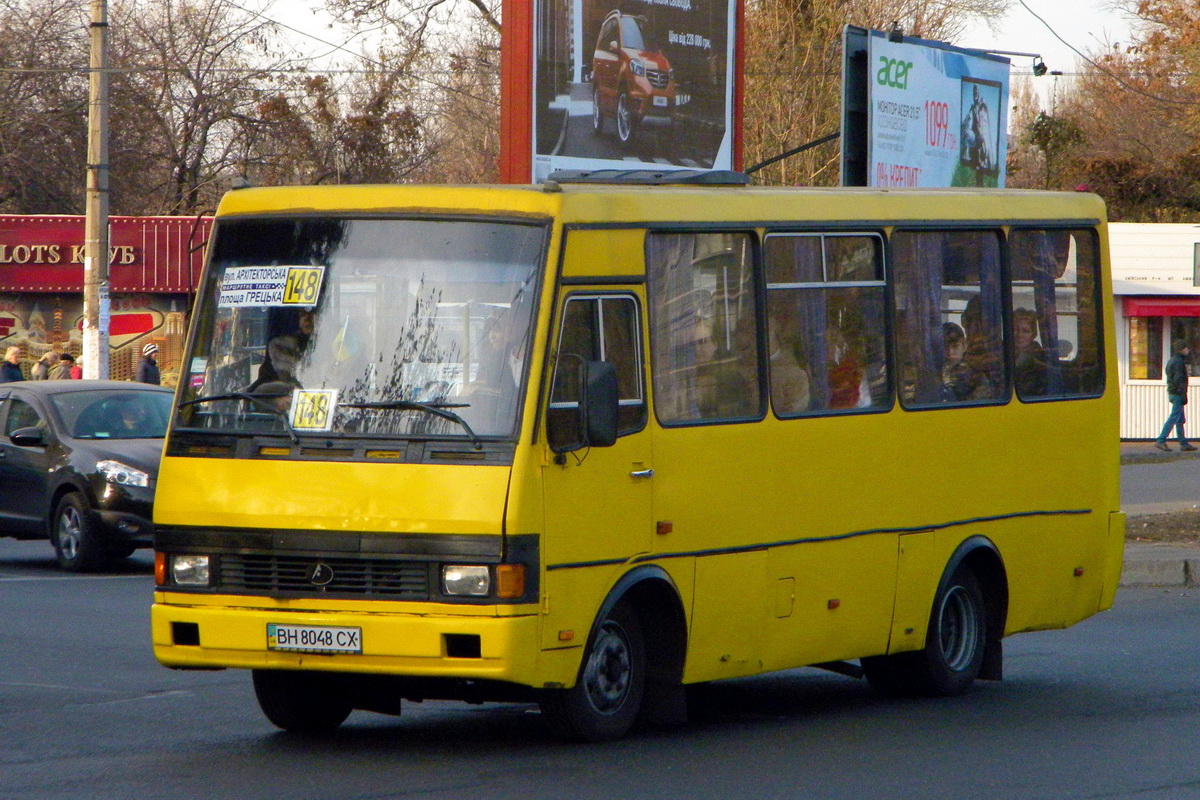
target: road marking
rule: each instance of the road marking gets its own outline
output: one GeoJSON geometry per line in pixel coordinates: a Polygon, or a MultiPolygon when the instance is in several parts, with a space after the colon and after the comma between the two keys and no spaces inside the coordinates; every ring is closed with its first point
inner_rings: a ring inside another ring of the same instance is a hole
{"type": "Polygon", "coordinates": [[[59,576],[11,577],[0,575],[0,582],[27,582],[50,581],[87,580],[122,580],[129,579],[152,580],[151,576],[145,575],[122,575],[100,576],[73,576],[69,575],[59,576]]]}

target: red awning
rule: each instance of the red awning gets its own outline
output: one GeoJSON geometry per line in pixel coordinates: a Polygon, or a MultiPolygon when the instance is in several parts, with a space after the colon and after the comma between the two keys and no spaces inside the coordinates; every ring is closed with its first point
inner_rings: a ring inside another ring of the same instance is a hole
{"type": "Polygon", "coordinates": [[[1200,317],[1200,295],[1192,296],[1124,297],[1124,317],[1200,317]]]}

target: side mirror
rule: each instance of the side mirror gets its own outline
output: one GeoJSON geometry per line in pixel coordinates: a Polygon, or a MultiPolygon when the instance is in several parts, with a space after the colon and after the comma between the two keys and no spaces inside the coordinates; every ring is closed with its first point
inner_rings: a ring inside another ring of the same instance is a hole
{"type": "MultiPolygon", "coordinates": [[[[609,362],[579,360],[572,385],[577,387],[578,402],[567,401],[557,405],[552,404],[548,414],[547,433],[551,449],[560,454],[590,447],[606,447],[614,445],[617,439],[619,396],[615,365],[609,362]]],[[[564,368],[561,360],[558,368],[564,368]]]]}
{"type": "Polygon", "coordinates": [[[581,428],[584,432],[585,446],[608,447],[614,445],[617,439],[619,398],[616,368],[610,361],[590,361],[583,364],[583,395],[580,406],[583,416],[581,428]]]}
{"type": "Polygon", "coordinates": [[[25,427],[17,429],[10,434],[10,440],[15,444],[21,446],[45,446],[45,433],[40,427],[25,427]]]}
{"type": "Polygon", "coordinates": [[[608,48],[609,52],[616,54],[619,52],[619,43],[615,40],[609,41],[608,48]]]}

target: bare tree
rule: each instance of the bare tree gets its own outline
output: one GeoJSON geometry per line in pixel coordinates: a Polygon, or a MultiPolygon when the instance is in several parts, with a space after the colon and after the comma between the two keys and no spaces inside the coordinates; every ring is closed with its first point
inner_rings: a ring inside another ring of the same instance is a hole
{"type": "Polygon", "coordinates": [[[279,73],[288,70],[295,63],[280,53],[280,42],[273,24],[228,0],[123,0],[113,14],[112,148],[113,176],[113,208],[124,212],[191,214],[212,206],[224,181],[236,170],[247,128],[257,124],[254,113],[279,73]]]}
{"type": "Polygon", "coordinates": [[[12,213],[77,213],[82,209],[85,166],[87,75],[83,68],[87,63],[84,5],[74,0],[0,0],[0,195],[0,211],[12,213]]]}

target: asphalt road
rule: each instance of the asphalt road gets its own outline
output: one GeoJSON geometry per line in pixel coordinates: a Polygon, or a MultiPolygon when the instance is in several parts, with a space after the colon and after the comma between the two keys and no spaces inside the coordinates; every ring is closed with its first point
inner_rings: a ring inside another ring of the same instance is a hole
{"type": "Polygon", "coordinates": [[[1173,512],[1200,508],[1200,458],[1178,457],[1146,463],[1126,464],[1121,467],[1121,490],[1122,506],[1128,515],[1133,516],[1173,512]]]}
{"type": "Polygon", "coordinates": [[[810,669],[708,686],[694,697],[699,717],[683,727],[646,730],[613,745],[560,745],[547,735],[533,706],[438,703],[410,705],[399,719],[358,712],[333,736],[308,740],[279,733],[259,714],[245,672],[173,672],[155,664],[147,636],[151,585],[149,557],[139,554],[122,575],[69,576],[55,570],[46,544],[0,540],[0,798],[129,798],[300,799],[493,798],[898,798],[1200,798],[1200,765],[1193,748],[1200,725],[1200,659],[1196,658],[1195,633],[1200,625],[1200,592],[1122,589],[1115,609],[1065,631],[1024,634],[1006,640],[1006,681],[983,684],[963,699],[898,701],[881,698],[861,682],[810,669]]]}

